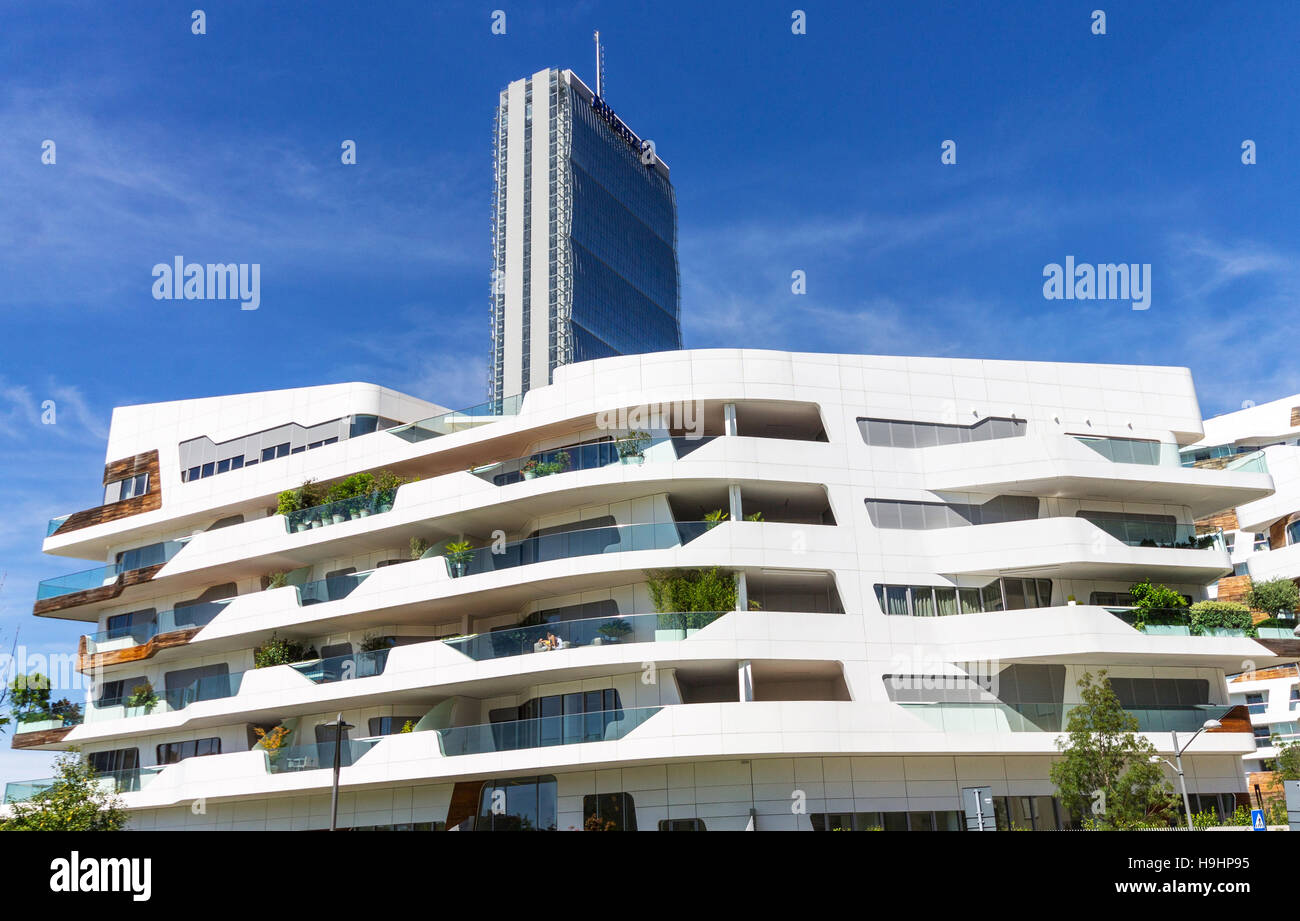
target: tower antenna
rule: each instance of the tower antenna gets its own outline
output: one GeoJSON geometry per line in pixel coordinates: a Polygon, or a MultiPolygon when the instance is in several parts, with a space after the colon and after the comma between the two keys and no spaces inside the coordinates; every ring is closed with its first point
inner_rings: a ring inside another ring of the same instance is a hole
{"type": "Polygon", "coordinates": [[[604,55],[600,40],[600,35],[599,31],[594,31],[594,37],[596,52],[596,94],[597,98],[603,98],[604,68],[604,55]]]}

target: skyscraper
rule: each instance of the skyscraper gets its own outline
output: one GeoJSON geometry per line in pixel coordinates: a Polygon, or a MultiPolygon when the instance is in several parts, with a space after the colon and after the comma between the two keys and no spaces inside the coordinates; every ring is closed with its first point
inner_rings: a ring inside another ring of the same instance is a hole
{"type": "Polygon", "coordinates": [[[606,356],[681,349],[679,279],[676,252],[676,200],[666,163],[571,71],[550,69],[513,82],[501,93],[495,122],[494,171],[491,398],[500,398],[548,384],[556,366],[606,356]]]}

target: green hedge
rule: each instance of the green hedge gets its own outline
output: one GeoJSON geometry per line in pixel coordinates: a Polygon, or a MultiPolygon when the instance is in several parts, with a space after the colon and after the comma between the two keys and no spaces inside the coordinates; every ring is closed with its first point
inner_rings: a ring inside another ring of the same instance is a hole
{"type": "Polygon", "coordinates": [[[1243,630],[1247,636],[1256,637],[1258,632],[1252,622],[1250,610],[1246,605],[1236,602],[1214,601],[1201,601],[1193,604],[1190,609],[1191,631],[1193,635],[1202,635],[1209,628],[1226,628],[1243,630]]]}

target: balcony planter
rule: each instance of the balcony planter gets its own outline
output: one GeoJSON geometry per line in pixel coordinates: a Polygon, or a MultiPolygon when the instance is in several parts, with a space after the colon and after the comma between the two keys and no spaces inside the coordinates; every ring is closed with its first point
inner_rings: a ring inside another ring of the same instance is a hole
{"type": "Polygon", "coordinates": [[[295,527],[296,532],[300,533],[304,532],[309,529],[310,525],[308,522],[302,521],[304,522],[298,522],[295,527]]]}
{"type": "Polygon", "coordinates": [[[1203,636],[1223,638],[1236,637],[1246,637],[1246,631],[1238,628],[1218,627],[1205,627],[1202,632],[1203,636]]]}
{"type": "Polygon", "coordinates": [[[620,463],[626,465],[639,465],[644,463],[644,456],[641,454],[629,454],[620,456],[620,463]]]}
{"type": "Polygon", "coordinates": [[[321,521],[319,519],[315,519],[310,522],[310,527],[314,529],[319,528],[323,526],[321,521]]]}
{"type": "Polygon", "coordinates": [[[332,524],[341,524],[347,520],[347,516],[341,511],[337,511],[332,514],[332,524]]]}
{"type": "Polygon", "coordinates": [[[1292,627],[1281,627],[1273,626],[1269,627],[1261,626],[1257,628],[1260,639],[1294,639],[1295,635],[1292,627]]]}
{"type": "Polygon", "coordinates": [[[675,641],[683,640],[688,633],[685,629],[677,628],[679,629],[655,629],[654,638],[656,642],[675,641]]]}

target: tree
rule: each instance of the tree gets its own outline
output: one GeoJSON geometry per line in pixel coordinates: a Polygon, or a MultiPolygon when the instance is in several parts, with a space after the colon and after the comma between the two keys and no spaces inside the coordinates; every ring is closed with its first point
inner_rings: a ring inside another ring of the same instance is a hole
{"type": "Polygon", "coordinates": [[[1101,670],[1094,681],[1092,674],[1085,672],[1076,683],[1083,703],[1070,710],[1066,736],[1055,740],[1064,757],[1050,768],[1050,776],[1064,805],[1076,816],[1099,828],[1126,828],[1155,820],[1164,825],[1161,814],[1175,807],[1176,799],[1171,786],[1164,778],[1160,766],[1149,761],[1156,751],[1152,743],[1139,733],[1138,719],[1122,708],[1106,677],[1106,670],[1101,670]]]}
{"type": "Polygon", "coordinates": [[[118,798],[101,787],[100,780],[93,767],[76,752],[62,755],[55,763],[57,775],[52,786],[29,799],[11,805],[12,815],[8,820],[0,820],[0,831],[115,831],[125,828],[127,817],[118,798]]]}
{"type": "Polygon", "coordinates": [[[1278,746],[1275,769],[1279,779],[1285,781],[1293,781],[1300,780],[1300,741],[1278,746]]]}
{"type": "Polygon", "coordinates": [[[12,713],[18,722],[35,722],[50,718],[50,708],[51,684],[49,678],[37,672],[26,675],[17,675],[8,687],[8,700],[12,713]]]}
{"type": "Polygon", "coordinates": [[[1294,582],[1286,578],[1277,578],[1253,584],[1247,596],[1246,602],[1250,607],[1266,612],[1272,616],[1283,615],[1292,616],[1300,603],[1300,590],[1294,582]]]}

